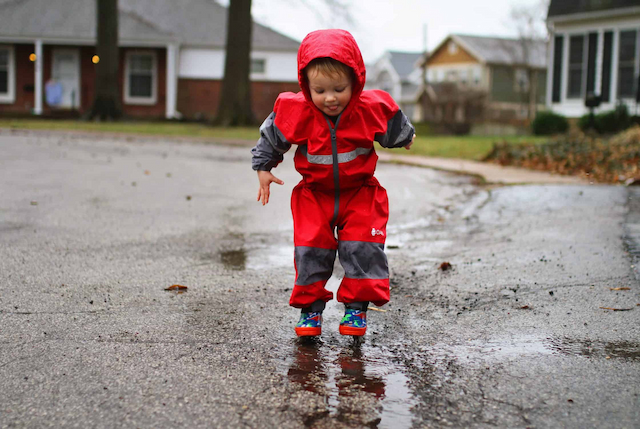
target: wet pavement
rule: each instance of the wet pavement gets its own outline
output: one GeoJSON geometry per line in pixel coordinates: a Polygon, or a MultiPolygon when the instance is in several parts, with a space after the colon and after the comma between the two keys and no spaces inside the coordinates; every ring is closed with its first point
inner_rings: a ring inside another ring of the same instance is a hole
{"type": "MultiPolygon", "coordinates": [[[[376,175],[389,192],[391,210],[387,246],[392,275],[392,302],[380,311],[369,311],[370,330],[361,342],[337,333],[342,310],[334,301],[327,307],[322,338],[302,341],[295,338],[292,327],[298,316],[287,304],[293,280],[290,192],[298,180],[290,155],[275,172],[286,184],[273,187],[271,203],[264,208],[254,201],[258,189],[247,148],[57,134],[49,136],[0,130],[0,381],[0,427],[368,427],[391,428],[430,427],[640,427],[640,293],[637,274],[640,237],[640,193],[634,187],[574,185],[487,187],[469,177],[415,167],[381,164],[376,175]],[[164,290],[173,285],[184,285],[188,289],[164,290]]],[[[343,272],[338,262],[328,287],[335,292],[343,272]]]]}

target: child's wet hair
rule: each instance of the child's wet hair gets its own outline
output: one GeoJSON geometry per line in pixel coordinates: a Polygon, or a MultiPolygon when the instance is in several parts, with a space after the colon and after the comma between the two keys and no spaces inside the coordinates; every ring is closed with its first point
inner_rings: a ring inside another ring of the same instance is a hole
{"type": "Polygon", "coordinates": [[[305,77],[312,71],[330,76],[336,76],[338,75],[347,76],[353,79],[353,70],[345,64],[330,57],[325,57],[321,58],[317,58],[311,61],[305,68],[305,77]]]}

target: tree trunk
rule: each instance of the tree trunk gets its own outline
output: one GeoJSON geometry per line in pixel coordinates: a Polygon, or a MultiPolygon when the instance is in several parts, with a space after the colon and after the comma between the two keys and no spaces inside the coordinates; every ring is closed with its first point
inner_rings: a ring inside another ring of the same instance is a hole
{"type": "Polygon", "coordinates": [[[99,61],[96,65],[95,96],[93,105],[88,116],[92,119],[97,117],[103,120],[112,120],[120,118],[122,114],[120,99],[120,93],[118,85],[119,58],[118,41],[118,0],[96,0],[97,20],[97,38],[96,51],[99,61]]]}
{"type": "Polygon", "coordinates": [[[214,122],[219,125],[232,126],[251,125],[255,123],[251,103],[251,92],[249,76],[250,70],[250,56],[252,31],[251,0],[231,0],[228,11],[226,53],[225,67],[220,102],[217,116],[214,122]]]}

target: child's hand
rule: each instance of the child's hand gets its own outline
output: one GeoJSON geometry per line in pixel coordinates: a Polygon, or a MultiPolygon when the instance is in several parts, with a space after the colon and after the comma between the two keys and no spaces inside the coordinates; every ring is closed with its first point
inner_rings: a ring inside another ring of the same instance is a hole
{"type": "Polygon", "coordinates": [[[269,171],[257,171],[260,187],[258,192],[257,201],[261,201],[263,206],[269,202],[270,190],[270,183],[274,182],[280,185],[284,185],[284,182],[276,177],[269,171]]]}
{"type": "Polygon", "coordinates": [[[410,143],[403,147],[407,150],[410,150],[410,148],[414,142],[416,136],[415,132],[413,136],[413,137],[410,143]]]}

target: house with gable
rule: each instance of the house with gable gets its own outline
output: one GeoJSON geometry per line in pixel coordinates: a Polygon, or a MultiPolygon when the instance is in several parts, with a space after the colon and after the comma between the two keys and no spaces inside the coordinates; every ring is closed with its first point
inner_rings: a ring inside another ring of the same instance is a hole
{"type": "Polygon", "coordinates": [[[418,92],[422,79],[422,71],[417,65],[423,54],[419,52],[409,52],[387,51],[372,65],[367,67],[367,78],[366,89],[381,89],[391,94],[394,99],[406,115],[414,121],[420,121],[419,111],[416,107],[418,92]]]}
{"type": "Polygon", "coordinates": [[[640,0],[610,0],[606,1],[584,0],[551,0],[547,16],[547,22],[551,35],[549,54],[549,67],[547,105],[553,111],[569,117],[579,117],[589,112],[585,104],[587,98],[601,102],[595,112],[614,109],[618,103],[625,103],[632,114],[636,112],[640,97],[638,80],[640,73],[640,0]]]}
{"type": "MultiPolygon", "coordinates": [[[[227,9],[212,0],[125,0],[119,0],[119,42],[121,102],[125,116],[142,118],[176,118],[205,119],[214,117],[217,111],[225,60],[227,9]]],[[[96,29],[96,0],[0,0],[0,115],[39,115],[72,113],[81,114],[91,107],[95,93],[96,29]]],[[[256,118],[264,118],[270,113],[277,95],[284,91],[298,91],[297,74],[297,52],[299,42],[255,22],[253,26],[251,61],[252,102],[256,118]]]]}
{"type": "MultiPolygon", "coordinates": [[[[501,132],[523,126],[530,118],[530,112],[544,106],[546,90],[546,42],[541,40],[525,40],[456,34],[450,34],[426,58],[427,79],[428,85],[419,89],[419,100],[420,116],[426,121],[451,124],[455,129],[461,129],[455,124],[465,124],[470,128],[483,132],[478,128],[491,124],[501,132]]],[[[423,58],[420,62],[420,67],[426,66],[423,58]]]]}

